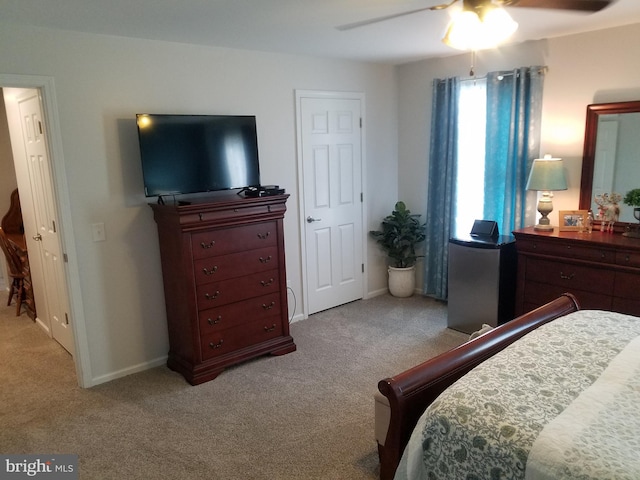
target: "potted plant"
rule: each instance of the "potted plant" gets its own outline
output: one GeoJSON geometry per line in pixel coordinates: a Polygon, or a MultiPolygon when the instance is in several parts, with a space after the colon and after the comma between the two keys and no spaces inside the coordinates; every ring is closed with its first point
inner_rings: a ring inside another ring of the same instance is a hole
{"type": "Polygon", "coordinates": [[[640,221],[640,188],[636,188],[631,190],[627,192],[623,200],[625,204],[634,207],[634,217],[640,221]]]}
{"type": "Polygon", "coordinates": [[[426,225],[420,223],[418,214],[411,214],[404,202],[398,201],[393,212],[382,220],[382,230],[370,231],[370,235],[373,237],[390,259],[389,272],[389,290],[392,295],[399,297],[407,297],[413,295],[415,288],[415,265],[417,260],[416,247],[425,240],[425,231],[426,225]]]}
{"type": "MultiPolygon", "coordinates": [[[[623,200],[625,204],[634,207],[633,212],[634,217],[640,222],[640,188],[636,188],[631,190],[627,192],[623,200]]],[[[635,230],[630,230],[622,234],[625,236],[636,238],[640,238],[640,228],[635,230]]]]}

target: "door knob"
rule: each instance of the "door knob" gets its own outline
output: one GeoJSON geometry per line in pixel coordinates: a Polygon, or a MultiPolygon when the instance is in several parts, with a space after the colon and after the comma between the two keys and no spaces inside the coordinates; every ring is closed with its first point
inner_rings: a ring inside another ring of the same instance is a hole
{"type": "Polygon", "coordinates": [[[308,222],[306,223],[311,223],[321,221],[321,219],[317,219],[310,216],[308,216],[306,220],[308,222]]]}
{"type": "Polygon", "coordinates": [[[34,235],[32,238],[36,241],[41,241],[42,239],[42,238],[41,234],[37,233],[39,234],[34,235]]]}

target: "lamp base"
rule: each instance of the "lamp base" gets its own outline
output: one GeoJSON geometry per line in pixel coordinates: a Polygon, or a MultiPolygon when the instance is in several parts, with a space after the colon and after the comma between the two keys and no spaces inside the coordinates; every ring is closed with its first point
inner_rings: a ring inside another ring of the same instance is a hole
{"type": "Polygon", "coordinates": [[[541,216],[538,222],[539,223],[534,226],[534,230],[538,231],[549,232],[553,232],[554,228],[551,223],[547,215],[553,211],[553,207],[551,199],[551,192],[545,191],[542,195],[538,202],[537,209],[541,216]]]}

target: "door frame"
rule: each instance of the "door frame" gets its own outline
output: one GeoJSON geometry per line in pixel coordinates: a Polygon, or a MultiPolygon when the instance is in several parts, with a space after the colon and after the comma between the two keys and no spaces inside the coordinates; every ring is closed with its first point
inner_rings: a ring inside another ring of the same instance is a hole
{"type": "Polygon", "coordinates": [[[54,192],[60,232],[61,247],[66,258],[65,265],[65,279],[67,286],[67,291],[75,349],[74,360],[78,385],[84,388],[92,386],[88,341],[81,292],[81,287],[75,242],[72,224],[70,202],[68,194],[67,180],[62,147],[62,138],[53,77],[32,75],[0,74],[0,87],[35,89],[39,91],[42,99],[42,106],[52,170],[52,188],[54,192]]]}
{"type": "Polygon", "coordinates": [[[362,122],[361,133],[361,179],[363,199],[361,204],[362,226],[361,248],[364,268],[362,287],[362,298],[367,298],[368,281],[366,260],[367,256],[367,222],[365,221],[368,217],[367,208],[366,144],[366,123],[365,92],[354,92],[311,90],[295,90],[297,170],[298,203],[300,248],[301,252],[302,308],[303,319],[307,319],[309,315],[308,294],[308,274],[306,265],[307,247],[306,243],[305,226],[303,162],[301,102],[302,98],[324,99],[329,100],[333,99],[340,100],[360,100],[362,122]]]}

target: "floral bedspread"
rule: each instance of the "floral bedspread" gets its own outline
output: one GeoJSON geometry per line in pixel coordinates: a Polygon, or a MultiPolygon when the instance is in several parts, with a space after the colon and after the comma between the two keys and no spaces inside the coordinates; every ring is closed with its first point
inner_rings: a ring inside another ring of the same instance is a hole
{"type": "MultiPolygon", "coordinates": [[[[600,377],[611,362],[632,340],[640,335],[640,318],[611,312],[583,310],[573,313],[540,327],[482,364],[447,389],[425,412],[416,426],[396,474],[396,479],[450,479],[454,480],[499,479],[524,479],[529,454],[541,431],[557,417],[600,377]]],[[[572,478],[600,478],[581,475],[572,478]]]]}

